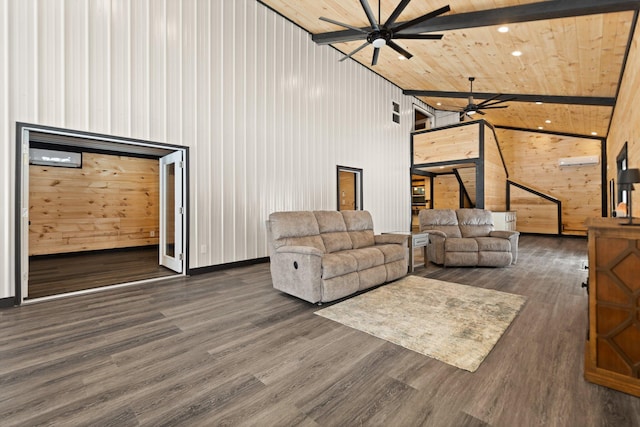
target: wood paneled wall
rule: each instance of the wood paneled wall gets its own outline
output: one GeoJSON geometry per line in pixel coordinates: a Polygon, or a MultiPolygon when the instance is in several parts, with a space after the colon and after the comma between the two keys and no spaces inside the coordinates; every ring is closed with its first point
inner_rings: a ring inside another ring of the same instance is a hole
{"type": "MultiPolygon", "coordinates": [[[[628,159],[630,168],[640,168],[640,108],[638,108],[638,88],[640,88],[640,25],[635,30],[634,40],[631,44],[626,66],[612,121],[611,128],[607,141],[607,182],[612,179],[617,181],[616,158],[626,141],[628,148],[628,159]]],[[[636,185],[636,190],[633,195],[632,202],[635,201],[634,217],[640,217],[640,198],[639,194],[640,186],[636,185]]]]}
{"type": "Polygon", "coordinates": [[[507,173],[500,154],[498,143],[492,130],[489,126],[484,124],[484,208],[493,211],[504,211],[506,208],[506,185],[507,173]]]}
{"type": "Polygon", "coordinates": [[[555,203],[535,195],[522,189],[513,186],[510,191],[511,193],[511,200],[510,211],[517,211],[517,219],[516,226],[518,231],[530,233],[549,234],[557,234],[558,230],[557,224],[558,218],[558,209],[555,203]]]}
{"type": "MultiPolygon", "coordinates": [[[[596,139],[557,135],[544,133],[500,129],[496,129],[499,141],[510,175],[509,179],[558,199],[562,201],[562,218],[563,234],[578,235],[587,235],[584,223],[587,218],[601,215],[601,164],[577,166],[559,166],[558,159],[566,157],[601,155],[601,141],[596,139]]],[[[556,233],[555,217],[549,217],[548,228],[556,233]]],[[[537,205],[532,205],[526,209],[537,212],[537,205]]],[[[521,215],[518,210],[518,229],[524,231],[520,228],[521,215]]]]}
{"type": "Polygon", "coordinates": [[[462,168],[455,168],[458,174],[469,197],[471,203],[475,206],[476,202],[476,191],[477,187],[476,182],[476,167],[464,167],[462,168]]]}
{"type": "Polygon", "coordinates": [[[466,159],[475,159],[479,157],[478,131],[478,125],[471,125],[451,127],[414,135],[413,139],[414,159],[414,164],[421,164],[451,161],[466,159]]]}
{"type": "Polygon", "coordinates": [[[159,171],[158,160],[88,153],[83,153],[83,168],[67,168],[30,165],[30,202],[29,255],[38,255],[150,245],[158,244],[159,230],[159,171]]]}
{"type": "Polygon", "coordinates": [[[459,209],[460,191],[460,187],[457,178],[452,174],[447,174],[445,175],[439,175],[433,178],[433,185],[434,189],[433,200],[433,205],[435,209],[459,209]]]}

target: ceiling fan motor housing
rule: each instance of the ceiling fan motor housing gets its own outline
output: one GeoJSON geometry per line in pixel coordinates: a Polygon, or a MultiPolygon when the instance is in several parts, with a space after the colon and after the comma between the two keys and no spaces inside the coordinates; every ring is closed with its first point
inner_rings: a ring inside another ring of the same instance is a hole
{"type": "Polygon", "coordinates": [[[386,29],[382,29],[370,32],[367,37],[367,41],[372,44],[376,47],[381,47],[385,45],[392,39],[393,33],[386,29]]]}

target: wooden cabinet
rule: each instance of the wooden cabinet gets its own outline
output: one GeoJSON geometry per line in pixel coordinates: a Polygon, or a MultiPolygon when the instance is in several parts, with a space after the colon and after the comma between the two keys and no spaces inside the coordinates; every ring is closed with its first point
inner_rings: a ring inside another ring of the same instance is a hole
{"type": "Polygon", "coordinates": [[[516,231],[516,212],[492,212],[493,221],[495,230],[516,231]]]}
{"type": "Polygon", "coordinates": [[[587,221],[588,233],[589,269],[589,324],[588,337],[585,350],[585,380],[640,397],[640,226],[623,226],[620,219],[608,218],[594,218],[587,221]]]}

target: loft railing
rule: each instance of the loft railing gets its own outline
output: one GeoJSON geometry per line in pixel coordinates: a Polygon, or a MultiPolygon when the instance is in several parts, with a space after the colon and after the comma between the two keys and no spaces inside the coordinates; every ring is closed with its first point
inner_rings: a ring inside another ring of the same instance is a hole
{"type": "Polygon", "coordinates": [[[507,179],[506,194],[506,200],[507,210],[511,210],[511,187],[513,186],[525,191],[536,196],[540,198],[551,202],[555,204],[557,208],[557,233],[558,235],[562,234],[563,229],[562,224],[562,202],[557,198],[543,193],[525,185],[516,182],[509,179],[507,179]]]}

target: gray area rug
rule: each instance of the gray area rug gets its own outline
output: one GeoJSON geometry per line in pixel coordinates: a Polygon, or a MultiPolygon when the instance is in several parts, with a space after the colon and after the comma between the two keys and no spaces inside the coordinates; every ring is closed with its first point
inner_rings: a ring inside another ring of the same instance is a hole
{"type": "Polygon", "coordinates": [[[407,276],[399,281],[389,284],[315,312],[316,314],[465,370],[474,372],[489,353],[520,310],[527,299],[523,296],[415,276],[407,276]]]}

